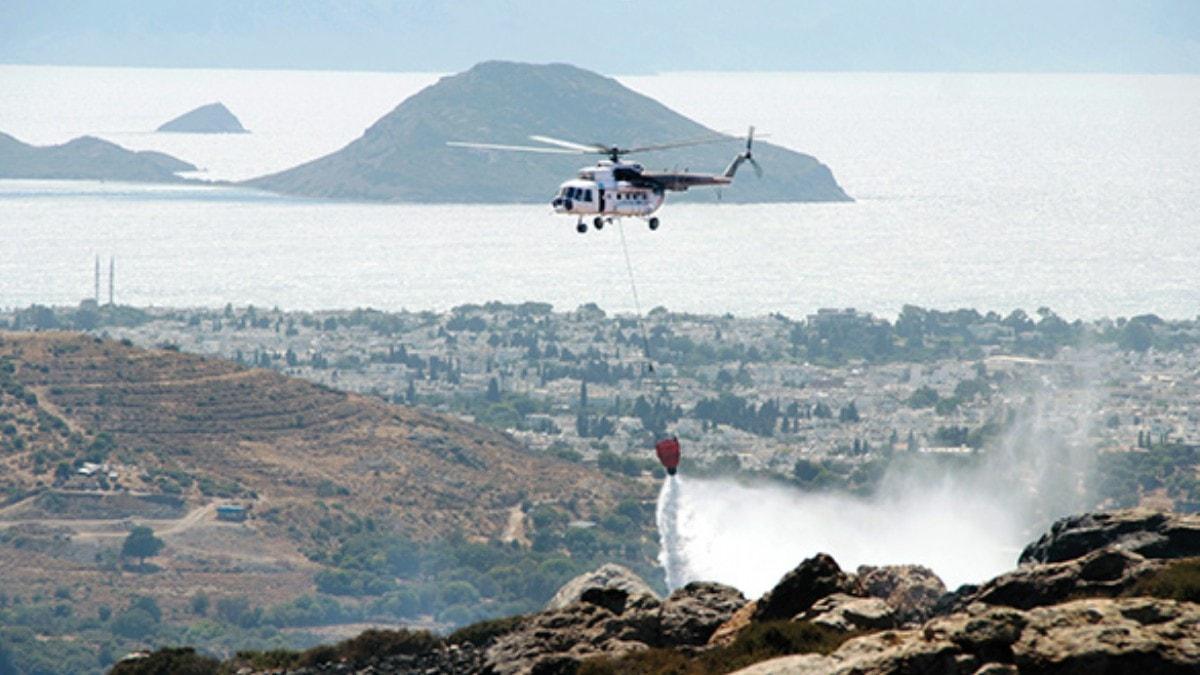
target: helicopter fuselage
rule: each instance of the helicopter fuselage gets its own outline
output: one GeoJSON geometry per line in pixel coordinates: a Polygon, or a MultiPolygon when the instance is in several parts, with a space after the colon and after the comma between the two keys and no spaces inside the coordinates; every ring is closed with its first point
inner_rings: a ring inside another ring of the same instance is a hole
{"type": "Polygon", "coordinates": [[[645,217],[657,211],[665,202],[665,189],[657,183],[644,177],[641,165],[632,163],[606,161],[580,169],[576,178],[563,182],[551,203],[556,213],[571,215],[595,215],[609,217],[645,217]]]}

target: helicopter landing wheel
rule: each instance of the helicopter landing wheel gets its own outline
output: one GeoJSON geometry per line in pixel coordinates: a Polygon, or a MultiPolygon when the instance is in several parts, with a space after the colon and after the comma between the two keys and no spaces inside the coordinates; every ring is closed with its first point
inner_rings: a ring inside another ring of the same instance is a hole
{"type": "Polygon", "coordinates": [[[577,224],[576,229],[578,233],[582,234],[586,233],[587,229],[587,225],[581,220],[577,224]]]}
{"type": "Polygon", "coordinates": [[[653,231],[658,229],[660,223],[658,217],[652,217],[648,222],[649,229],[653,231]]]}
{"type": "Polygon", "coordinates": [[[604,220],[600,217],[596,217],[593,221],[593,227],[598,231],[603,229],[604,224],[604,220]]]}

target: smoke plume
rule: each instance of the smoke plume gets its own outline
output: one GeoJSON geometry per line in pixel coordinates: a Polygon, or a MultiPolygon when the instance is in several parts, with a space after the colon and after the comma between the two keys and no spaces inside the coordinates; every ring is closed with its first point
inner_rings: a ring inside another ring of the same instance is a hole
{"type": "Polygon", "coordinates": [[[870,497],[832,491],[810,491],[787,483],[704,478],[668,479],[660,492],[657,511],[661,546],[660,560],[671,590],[694,580],[717,581],[735,586],[752,598],[766,591],[799,562],[819,552],[829,553],[847,570],[862,564],[923,564],[933,569],[949,587],[984,581],[1013,567],[1022,548],[1055,518],[1087,508],[1091,503],[1083,488],[1094,452],[1087,440],[1097,406],[1095,389],[1077,380],[1081,371],[1076,367],[1074,387],[1062,388],[1043,378],[1021,390],[1019,399],[1010,396],[1002,434],[969,462],[942,462],[930,457],[896,457],[870,497]]]}

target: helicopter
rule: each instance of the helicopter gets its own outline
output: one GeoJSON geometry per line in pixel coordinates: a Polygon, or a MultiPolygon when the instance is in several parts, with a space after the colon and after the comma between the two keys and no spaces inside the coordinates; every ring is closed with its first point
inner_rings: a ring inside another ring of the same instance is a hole
{"type": "Polygon", "coordinates": [[[729,141],[737,138],[728,136],[712,136],[663,144],[624,148],[613,145],[578,143],[542,135],[531,135],[529,139],[546,145],[540,146],[509,145],[456,141],[447,142],[448,146],[478,149],[553,154],[596,154],[608,157],[593,165],[581,168],[574,179],[563,182],[550,203],[556,213],[578,216],[576,228],[579,233],[586,233],[588,228],[585,218],[591,217],[592,226],[598,231],[616,218],[633,217],[645,219],[650,230],[657,230],[661,222],[654,214],[663,206],[667,191],[685,191],[693,187],[730,185],[742,163],[749,163],[760,178],[763,171],[751,154],[755,128],[751,126],[746,137],[745,149],[737,155],[721,174],[647,171],[642,164],[622,160],[625,155],[729,141]]]}

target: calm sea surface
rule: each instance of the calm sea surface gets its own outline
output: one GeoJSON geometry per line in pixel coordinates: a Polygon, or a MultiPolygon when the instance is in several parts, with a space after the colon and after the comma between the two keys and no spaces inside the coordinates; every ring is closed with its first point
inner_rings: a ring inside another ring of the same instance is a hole
{"type": "MultiPolygon", "coordinates": [[[[751,205],[667,203],[658,233],[633,220],[625,224],[643,307],[754,315],[777,311],[796,317],[823,306],[852,306],[892,316],[906,303],[942,308],[966,306],[1004,311],[1050,306],[1066,316],[1088,318],[1154,312],[1173,318],[1200,315],[1200,76],[893,74],[674,74],[619,79],[714,128],[736,132],[753,122],[776,143],[813,154],[828,165],[856,203],[751,205]]],[[[117,257],[116,300],[136,305],[217,306],[227,302],[296,308],[441,309],[468,302],[542,300],[567,309],[592,300],[611,310],[633,309],[617,229],[578,236],[570,219],[553,217],[546,206],[359,205],[295,200],[236,189],[80,182],[0,181],[0,307],[75,303],[91,293],[93,256],[117,257]]],[[[163,150],[202,167],[201,177],[236,180],[286,168],[344,146],[407,96],[438,79],[431,74],[0,67],[0,131],[42,145],[89,133],[132,148],[163,150]],[[230,136],[154,134],[155,126],[193,107],[222,100],[253,133],[230,136]]]]}

